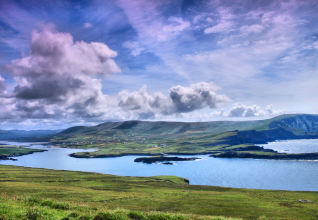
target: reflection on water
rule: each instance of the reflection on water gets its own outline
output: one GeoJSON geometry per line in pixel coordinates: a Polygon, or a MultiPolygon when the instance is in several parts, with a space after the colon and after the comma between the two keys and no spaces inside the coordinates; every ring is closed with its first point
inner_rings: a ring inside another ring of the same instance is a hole
{"type": "Polygon", "coordinates": [[[173,162],[177,165],[147,164],[133,162],[136,156],[129,156],[113,158],[98,158],[90,159],[69,157],[68,154],[81,151],[87,151],[80,149],[50,148],[40,145],[35,145],[30,148],[45,149],[49,151],[41,153],[36,153],[20,157],[15,157],[19,161],[0,161],[0,164],[16,165],[29,167],[33,167],[63,170],[85,171],[127,176],[144,176],[167,175],[174,175],[186,178],[190,180],[190,184],[208,185],[243,188],[274,189],[289,190],[314,191],[318,191],[318,161],[294,161],[272,160],[238,159],[231,159],[213,158],[206,155],[199,156],[202,160],[190,162],[173,162]]]}

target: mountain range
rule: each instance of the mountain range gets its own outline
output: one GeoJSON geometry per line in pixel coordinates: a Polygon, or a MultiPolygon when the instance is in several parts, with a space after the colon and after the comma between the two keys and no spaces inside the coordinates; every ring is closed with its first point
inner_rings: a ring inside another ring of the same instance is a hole
{"type": "Polygon", "coordinates": [[[223,121],[201,122],[177,122],[155,121],[136,121],[110,122],[103,123],[96,126],[89,127],[83,126],[78,126],[69,128],[55,135],[64,138],[82,134],[96,135],[101,136],[105,136],[140,135],[138,136],[147,135],[176,135],[181,134],[190,135],[212,133],[219,133],[229,131],[243,131],[254,130],[258,131],[267,130],[271,130],[281,128],[294,134],[295,135],[318,136],[318,115],[300,114],[295,114],[291,115],[284,115],[265,120],[243,121],[223,121]]]}
{"type": "Polygon", "coordinates": [[[142,136],[147,135],[154,136],[163,135],[167,136],[174,135],[197,135],[218,133],[230,131],[248,131],[253,130],[258,131],[271,130],[280,128],[299,136],[307,136],[318,137],[318,115],[302,114],[289,114],[275,117],[270,119],[247,121],[222,121],[200,122],[185,122],[151,121],[140,121],[136,120],[116,122],[107,122],[94,126],[77,126],[62,130],[33,130],[29,131],[23,130],[0,130],[0,139],[5,139],[45,137],[58,137],[64,139],[75,136],[85,134],[101,136],[124,136],[135,135],[142,136]]]}

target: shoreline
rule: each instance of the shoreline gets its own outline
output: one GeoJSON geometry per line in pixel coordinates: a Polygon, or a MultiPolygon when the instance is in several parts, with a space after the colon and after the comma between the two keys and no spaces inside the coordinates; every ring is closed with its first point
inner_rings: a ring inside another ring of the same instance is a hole
{"type": "Polygon", "coordinates": [[[299,153],[295,154],[279,153],[272,149],[265,149],[262,147],[254,145],[255,146],[250,146],[237,148],[232,150],[222,150],[211,152],[213,151],[187,153],[175,152],[159,153],[155,154],[133,153],[108,154],[96,155],[76,155],[76,153],[69,154],[70,157],[77,158],[85,158],[89,159],[98,158],[108,158],[128,156],[147,156],[151,157],[162,156],[160,157],[167,156],[190,156],[211,155],[208,157],[221,158],[229,158],[252,159],[261,159],[284,160],[318,160],[318,152],[310,153],[299,153]],[[246,151],[251,151],[256,153],[244,152],[246,151]],[[273,154],[265,154],[267,153],[275,153],[273,154]],[[259,153],[265,153],[263,154],[256,154],[259,153]]]}
{"type": "MultiPolygon", "coordinates": [[[[318,152],[310,153],[300,153],[294,154],[282,153],[278,153],[277,151],[270,149],[265,149],[262,147],[255,145],[250,146],[237,148],[232,150],[227,150],[199,152],[186,153],[178,152],[172,152],[151,154],[147,153],[125,153],[115,154],[89,155],[76,155],[77,152],[67,155],[74,158],[85,158],[89,159],[98,158],[110,158],[128,156],[147,156],[152,157],[161,156],[173,156],[171,155],[180,156],[190,156],[209,155],[209,157],[220,158],[227,158],[250,159],[260,159],[283,160],[318,160],[318,152]],[[264,154],[256,154],[249,152],[243,152],[248,151],[264,153],[276,153],[272,155],[264,154]]],[[[0,160],[17,160],[9,157],[15,157],[27,155],[39,152],[44,152],[49,150],[34,149],[30,146],[33,151],[26,153],[21,153],[6,155],[0,155],[0,160]]],[[[92,150],[92,149],[82,148],[71,148],[69,149],[88,150],[92,150]]],[[[93,149],[95,151],[98,151],[102,149],[93,149]]]]}
{"type": "Polygon", "coordinates": [[[238,153],[235,151],[228,151],[230,152],[226,152],[216,155],[211,155],[208,157],[221,158],[230,158],[249,159],[261,159],[280,160],[302,160],[311,161],[318,160],[318,152],[314,153],[305,153],[293,154],[289,154],[279,153],[275,155],[261,155],[249,153],[238,153]]]}
{"type": "Polygon", "coordinates": [[[77,158],[85,158],[89,159],[100,158],[111,158],[115,157],[132,156],[170,156],[174,155],[177,156],[190,156],[211,155],[208,157],[221,158],[229,158],[250,159],[262,159],[283,160],[318,160],[318,152],[316,153],[307,153],[293,154],[289,154],[279,153],[275,155],[260,155],[256,154],[244,153],[239,154],[235,151],[228,151],[230,152],[225,152],[218,155],[212,154],[211,152],[205,153],[175,153],[153,154],[129,153],[125,153],[113,155],[106,155],[108,154],[103,155],[91,156],[79,155],[75,155],[76,153],[69,154],[70,157],[77,158]]]}
{"type": "MultiPolygon", "coordinates": [[[[112,154],[107,154],[92,156],[86,155],[75,155],[76,153],[69,154],[68,156],[75,158],[110,158],[114,157],[133,156],[169,156],[173,155],[180,156],[189,156],[208,155],[214,153],[212,152],[191,153],[180,153],[169,152],[165,153],[150,154],[136,153],[130,153],[112,154]]],[[[88,149],[82,148],[80,148],[81,149],[86,150],[88,149]]],[[[73,148],[75,149],[79,149],[79,148],[73,148]]],[[[71,149],[73,149],[72,147],[71,149]]]]}
{"type": "MultiPolygon", "coordinates": [[[[35,151],[31,151],[27,153],[21,153],[6,155],[0,155],[0,160],[11,160],[15,161],[18,160],[10,157],[16,157],[28,155],[35,153],[39,153],[44,152],[49,150],[45,150],[33,149],[35,151]]],[[[31,147],[30,149],[32,149],[31,147]]]]}
{"type": "MultiPolygon", "coordinates": [[[[224,189],[239,190],[255,190],[266,191],[287,192],[294,192],[307,193],[305,192],[314,193],[318,193],[318,190],[289,190],[285,189],[265,188],[255,188],[235,187],[228,186],[212,185],[191,184],[189,179],[182,177],[174,175],[159,175],[160,177],[164,177],[173,176],[182,179],[182,181],[190,186],[209,187],[224,189]]],[[[6,166],[13,167],[30,169],[45,170],[50,171],[69,172],[85,174],[95,174],[109,176],[127,178],[125,177],[140,178],[154,178],[158,177],[158,175],[152,176],[138,176],[120,175],[116,175],[112,174],[95,172],[89,171],[67,170],[55,169],[49,168],[31,167],[18,165],[6,164],[0,164],[0,168],[2,166],[6,166]]]]}

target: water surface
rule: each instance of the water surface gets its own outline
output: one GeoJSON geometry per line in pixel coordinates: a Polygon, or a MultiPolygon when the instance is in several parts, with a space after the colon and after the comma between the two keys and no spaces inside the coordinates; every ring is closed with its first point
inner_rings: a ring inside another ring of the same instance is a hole
{"type": "Polygon", "coordinates": [[[63,170],[86,171],[125,176],[144,176],[167,175],[174,175],[186,178],[190,180],[190,184],[245,188],[270,189],[290,190],[311,191],[318,191],[318,161],[300,161],[268,160],[246,159],[235,159],[213,158],[206,155],[200,155],[201,160],[188,162],[175,162],[175,165],[150,164],[136,163],[133,160],[138,156],[130,156],[111,158],[73,158],[68,156],[68,154],[81,151],[86,151],[88,150],[57,148],[50,148],[40,145],[34,145],[32,148],[49,150],[48,151],[19,157],[15,157],[19,161],[0,161],[0,164],[17,165],[21,166],[63,170]]]}
{"type": "Polygon", "coordinates": [[[282,141],[268,142],[270,143],[264,145],[260,145],[267,149],[272,149],[277,151],[280,153],[313,153],[318,152],[318,139],[304,139],[300,140],[290,140],[282,141]]]}

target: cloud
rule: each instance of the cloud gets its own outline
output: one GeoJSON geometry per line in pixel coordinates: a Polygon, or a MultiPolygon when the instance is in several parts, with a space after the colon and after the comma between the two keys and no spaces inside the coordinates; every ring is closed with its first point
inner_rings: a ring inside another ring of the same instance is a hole
{"type": "Polygon", "coordinates": [[[127,41],[126,40],[123,44],[124,47],[132,50],[131,53],[133,56],[137,56],[140,55],[141,52],[145,50],[145,48],[140,46],[138,42],[127,41]]]}
{"type": "Polygon", "coordinates": [[[213,117],[211,118],[216,117],[223,117],[224,115],[224,111],[222,108],[221,111],[214,111],[211,113],[210,113],[209,117],[213,117]]]}
{"type": "Polygon", "coordinates": [[[139,110],[141,109],[146,110],[150,108],[157,108],[164,107],[165,103],[169,101],[161,92],[155,93],[153,95],[149,95],[146,90],[147,86],[145,85],[141,87],[139,91],[131,92],[131,93],[127,90],[121,91],[117,96],[117,97],[119,101],[119,106],[126,110],[139,110]]]}
{"type": "Polygon", "coordinates": [[[262,32],[264,29],[265,28],[261,25],[257,24],[252,24],[254,25],[245,25],[241,27],[240,26],[240,30],[243,34],[258,33],[262,32]]]}
{"type": "Polygon", "coordinates": [[[93,26],[92,24],[87,22],[88,23],[84,23],[83,26],[85,28],[89,28],[93,26]]]}
{"type": "Polygon", "coordinates": [[[231,107],[231,108],[227,113],[227,117],[255,117],[264,116],[266,115],[265,111],[261,110],[262,109],[258,106],[257,105],[247,106],[243,104],[235,104],[235,105],[231,107]]]}
{"type": "MultiPolygon", "coordinates": [[[[95,42],[87,43],[83,41],[74,41],[72,35],[68,33],[56,32],[54,25],[47,25],[40,31],[34,30],[31,34],[29,54],[19,59],[12,60],[11,64],[5,64],[2,69],[11,75],[15,81],[12,91],[1,96],[0,100],[5,107],[2,110],[2,115],[8,119],[22,121],[27,119],[38,120],[42,119],[63,120],[71,120],[75,118],[80,118],[85,121],[106,119],[132,119],[136,118],[145,119],[190,112],[206,108],[213,109],[230,101],[228,97],[218,93],[219,88],[213,84],[204,82],[192,84],[188,87],[178,86],[171,86],[168,97],[158,91],[148,95],[145,85],[138,91],[131,92],[124,90],[113,96],[102,94],[101,78],[121,71],[114,59],[118,53],[109,48],[106,44],[95,42]]],[[[125,42],[126,46],[135,49],[140,46],[133,42],[125,42]]],[[[0,89],[4,90],[4,79],[0,78],[0,89]]]]}
{"type": "Polygon", "coordinates": [[[170,1],[138,0],[140,1],[116,0],[117,5],[123,9],[134,28],[138,31],[139,38],[143,40],[143,43],[149,45],[164,42],[174,39],[176,37],[182,32],[190,27],[190,22],[186,21],[182,18],[178,16],[170,16],[166,19],[163,15],[166,11],[170,10],[171,3],[170,1]],[[146,6],[147,10],[144,10],[146,6]]]}
{"type": "Polygon", "coordinates": [[[286,111],[282,110],[277,110],[273,108],[273,105],[270,105],[266,107],[266,110],[262,110],[260,106],[254,104],[254,105],[249,106],[239,103],[235,103],[230,109],[230,110],[224,113],[222,112],[224,111],[219,112],[215,112],[211,113],[211,116],[216,116],[223,117],[221,116],[228,117],[253,117],[270,116],[274,116],[279,115],[286,114],[286,111]]]}
{"type": "Polygon", "coordinates": [[[0,75],[0,93],[1,93],[5,90],[6,86],[6,83],[4,78],[0,75]]]}
{"type": "Polygon", "coordinates": [[[177,112],[187,112],[208,107],[212,109],[217,107],[218,105],[230,102],[230,99],[226,96],[215,93],[220,89],[211,83],[201,82],[202,83],[193,84],[188,87],[177,86],[173,87],[169,90],[170,94],[170,97],[177,112]]]}
{"type": "MultiPolygon", "coordinates": [[[[74,41],[72,35],[68,33],[56,32],[54,25],[47,25],[40,31],[35,30],[31,33],[30,52],[23,58],[12,60],[11,64],[5,64],[2,69],[11,75],[15,81],[12,91],[6,93],[0,97],[0,101],[4,106],[1,111],[3,117],[9,120],[18,120],[23,121],[27,119],[38,120],[71,120],[75,118],[80,118],[85,121],[106,119],[133,119],[137,117],[141,119],[156,118],[166,115],[175,115],[207,108],[213,109],[230,101],[229,97],[217,93],[219,88],[213,84],[204,82],[192,84],[188,87],[178,86],[171,87],[167,97],[160,92],[148,94],[144,85],[139,91],[131,92],[124,90],[113,96],[103,94],[101,81],[100,77],[107,76],[121,71],[114,59],[118,53],[109,48],[106,44],[95,42],[87,43],[83,41],[74,41]]],[[[0,89],[4,90],[4,79],[0,77],[0,89]]],[[[140,46],[128,41],[125,46],[136,46],[140,46]]]]}
{"type": "Polygon", "coordinates": [[[182,18],[178,17],[171,17],[167,20],[171,24],[163,26],[162,31],[158,34],[157,39],[160,41],[166,41],[173,37],[177,36],[180,33],[186,29],[190,27],[190,22],[184,21],[182,18]]]}
{"type": "Polygon", "coordinates": [[[202,83],[193,84],[188,87],[178,86],[171,87],[169,90],[169,97],[165,96],[160,92],[156,92],[150,96],[146,90],[146,86],[144,86],[138,91],[133,92],[129,92],[125,90],[121,92],[117,95],[119,102],[118,106],[122,108],[125,111],[132,111],[137,114],[142,118],[146,118],[145,116],[153,118],[156,116],[165,115],[174,115],[182,113],[186,113],[191,112],[202,109],[207,107],[211,109],[217,108],[220,105],[230,102],[230,100],[226,95],[217,94],[218,88],[211,83],[201,82],[202,83]]]}
{"type": "Polygon", "coordinates": [[[212,27],[206,28],[204,31],[205,34],[217,33],[222,32],[229,32],[233,30],[232,28],[234,27],[234,23],[230,21],[222,21],[216,25],[212,27]]]}
{"type": "Polygon", "coordinates": [[[204,32],[205,34],[218,33],[225,33],[233,31],[235,26],[235,22],[233,20],[235,17],[233,13],[232,15],[231,8],[221,7],[218,8],[219,18],[219,22],[215,25],[211,27],[205,29],[204,32]]]}
{"type": "Polygon", "coordinates": [[[267,110],[268,114],[272,116],[273,115],[279,115],[286,114],[286,111],[284,110],[277,110],[273,108],[273,105],[270,105],[266,107],[266,112],[267,110]]]}
{"type": "Polygon", "coordinates": [[[85,117],[93,117],[100,116],[108,106],[105,96],[101,91],[102,87],[99,79],[95,79],[92,77],[102,77],[121,71],[113,59],[118,53],[110,49],[106,44],[95,42],[87,43],[83,41],[73,41],[73,37],[68,33],[56,32],[53,25],[47,25],[41,32],[34,30],[31,35],[30,46],[30,54],[20,59],[13,60],[10,64],[5,64],[2,69],[11,74],[15,81],[16,85],[11,93],[7,93],[6,97],[13,99],[15,103],[14,107],[15,111],[21,118],[43,118],[60,117],[73,114],[74,116],[85,117]]]}
{"type": "Polygon", "coordinates": [[[30,48],[31,51],[29,55],[20,59],[13,60],[11,64],[7,64],[3,66],[3,70],[9,73],[14,77],[18,84],[14,89],[14,94],[17,98],[24,99],[48,99],[52,101],[57,100],[62,100],[72,93],[79,92],[76,90],[84,90],[93,85],[93,80],[89,77],[96,76],[104,76],[121,71],[113,59],[118,53],[112,50],[105,44],[96,42],[88,43],[81,41],[74,42],[72,36],[67,33],[56,32],[52,26],[47,26],[41,32],[33,31],[31,35],[30,48]]]}

